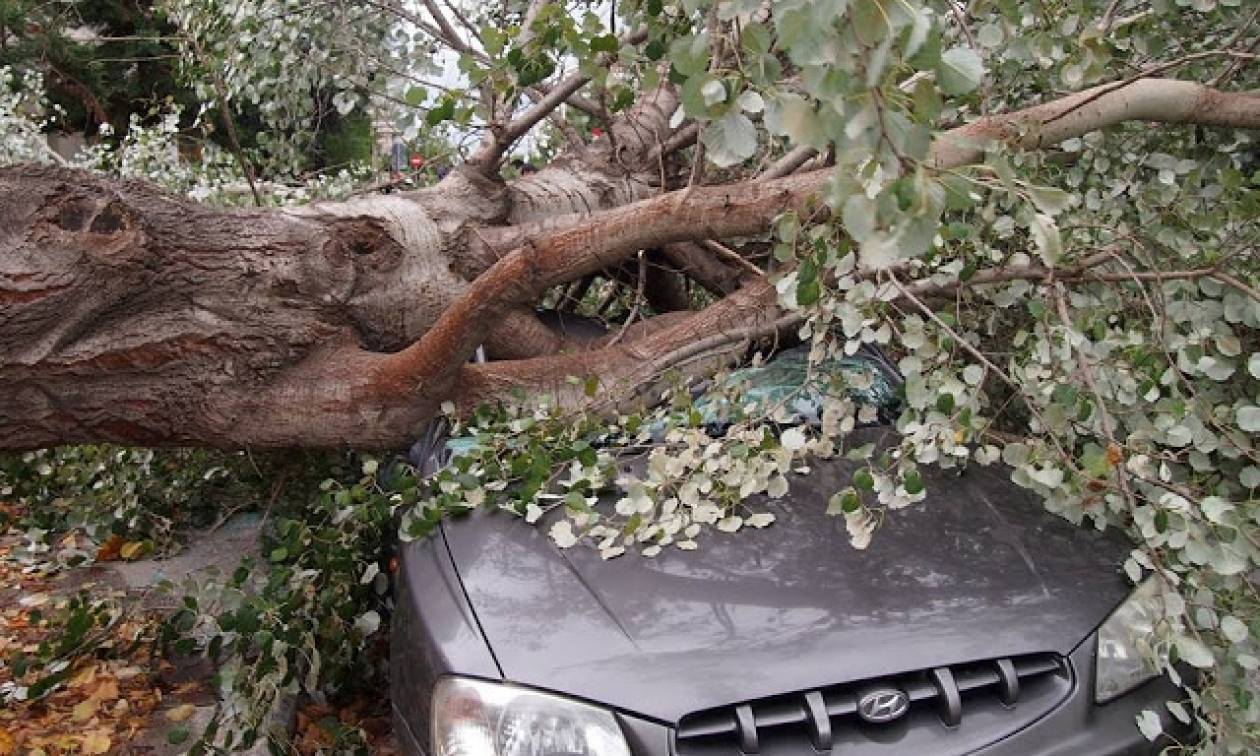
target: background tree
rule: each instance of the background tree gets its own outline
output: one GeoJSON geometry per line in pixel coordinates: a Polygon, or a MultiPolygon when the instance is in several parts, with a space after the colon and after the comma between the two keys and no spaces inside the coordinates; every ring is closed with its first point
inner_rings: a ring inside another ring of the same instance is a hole
{"type": "MultiPolygon", "coordinates": [[[[1243,750],[1256,734],[1257,590],[1247,576],[1260,562],[1256,433],[1260,428],[1260,298],[1256,281],[1259,10],[1236,3],[1025,2],[620,2],[613,17],[558,3],[509,4],[503,14],[435,1],[301,4],[271,1],[182,0],[169,4],[199,96],[219,110],[258,106],[273,167],[295,162],[324,91],[340,112],[389,110],[411,136],[432,128],[481,139],[442,183],[407,193],[272,210],[230,211],[193,203],[142,184],[31,164],[0,170],[0,437],[9,449],[101,440],[148,445],[403,447],[443,407],[467,417],[478,404],[525,395],[553,397],[563,412],[617,413],[655,396],[673,375],[704,375],[776,340],[808,342],[815,362],[874,341],[892,353],[906,379],[900,448],[871,459],[867,473],[835,502],[861,546],[881,516],[924,495],[917,466],[1004,463],[1067,518],[1125,525],[1141,545],[1125,568],[1135,580],[1153,572],[1165,591],[1155,651],[1210,671],[1204,692],[1187,692],[1216,747],[1243,750]],[[534,311],[542,300],[563,308],[619,288],[628,303],[607,337],[585,339],[547,326],[534,311]],[[563,144],[539,171],[507,179],[500,167],[517,143],[546,120],[563,144]],[[558,108],[581,110],[601,132],[578,132],[558,108]],[[466,87],[435,70],[455,59],[466,87]],[[467,362],[481,344],[492,361],[467,362]]],[[[718,441],[726,496],[696,495],[711,440],[680,425],[669,443],[677,463],[622,483],[636,503],[619,519],[596,520],[576,506],[556,540],[593,539],[606,550],[693,544],[692,526],[741,527],[740,497],[785,486],[782,474],[803,454],[833,455],[863,410],[835,391],[818,434],[787,433],[770,441],[745,422],[718,441]]],[[[485,422],[502,433],[551,428],[551,444],[580,441],[543,417],[485,422]]],[[[456,489],[465,505],[496,496],[474,477],[456,489]]]]}

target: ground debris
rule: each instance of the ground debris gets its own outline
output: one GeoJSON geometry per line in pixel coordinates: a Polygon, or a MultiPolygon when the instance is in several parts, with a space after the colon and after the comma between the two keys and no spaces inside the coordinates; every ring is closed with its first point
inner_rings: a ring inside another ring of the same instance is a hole
{"type": "MultiPolygon", "coordinates": [[[[33,549],[24,534],[12,528],[0,533],[0,730],[0,756],[59,756],[63,754],[172,754],[180,751],[167,743],[171,720],[158,714],[198,701],[213,701],[208,674],[190,683],[169,684],[173,665],[157,653],[154,641],[161,615],[144,609],[137,595],[116,588],[111,581],[95,582],[93,569],[67,569],[66,553],[92,553],[81,533],[57,538],[47,550],[33,549]],[[85,628],[73,624],[99,610],[101,620],[85,628]],[[67,637],[80,630],[82,641],[69,645],[67,637]],[[57,681],[41,690],[35,685],[53,676],[57,681]],[[88,606],[90,611],[71,611],[76,606],[88,606]]],[[[21,514],[11,505],[2,505],[10,523],[21,514]]]]}

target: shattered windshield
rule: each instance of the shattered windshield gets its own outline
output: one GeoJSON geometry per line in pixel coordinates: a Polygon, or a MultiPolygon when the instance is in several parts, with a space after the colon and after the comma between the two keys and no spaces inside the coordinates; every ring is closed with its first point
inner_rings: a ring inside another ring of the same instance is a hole
{"type": "Polygon", "coordinates": [[[697,397],[696,406],[708,426],[725,426],[741,417],[774,415],[785,424],[819,424],[823,401],[830,394],[842,393],[858,403],[874,407],[882,421],[888,422],[897,415],[901,377],[885,356],[874,349],[862,349],[853,355],[827,359],[814,366],[810,366],[808,346],[800,346],[780,352],[763,365],[735,370],[718,385],[720,391],[710,390],[697,397]]]}
{"type": "MultiPolygon", "coordinates": [[[[764,364],[736,369],[715,384],[704,384],[696,389],[694,408],[700,413],[704,425],[711,433],[720,434],[726,427],[744,418],[771,415],[781,424],[820,424],[824,399],[841,392],[859,404],[874,407],[879,423],[890,423],[897,417],[901,401],[901,376],[888,358],[874,347],[865,346],[852,355],[826,359],[811,367],[807,345],[781,350],[764,364]]],[[[439,469],[450,461],[477,448],[478,442],[474,436],[444,437],[445,422],[436,432],[432,429],[411,451],[412,463],[429,472],[439,469]]]]}

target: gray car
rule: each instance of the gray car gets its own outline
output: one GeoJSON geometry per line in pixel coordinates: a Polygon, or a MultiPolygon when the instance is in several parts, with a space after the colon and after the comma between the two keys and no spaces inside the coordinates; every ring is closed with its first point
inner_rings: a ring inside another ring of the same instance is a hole
{"type": "MultiPolygon", "coordinates": [[[[858,462],[831,460],[815,464],[783,500],[757,500],[755,507],[776,514],[775,524],[762,530],[705,536],[698,551],[667,550],[653,559],[630,556],[605,561],[591,548],[556,549],[542,527],[529,527],[508,513],[483,511],[443,523],[434,536],[402,546],[393,621],[391,691],[397,735],[405,753],[434,756],[701,756],[803,754],[1131,754],[1158,750],[1137,729],[1134,718],[1146,708],[1165,716],[1164,701],[1184,698],[1170,682],[1149,672],[1132,640],[1148,630],[1148,589],[1134,591],[1117,567],[1130,549],[1120,535],[1086,530],[1051,515],[997,469],[974,467],[960,473],[925,470],[928,498],[887,518],[866,552],[849,547],[843,520],[824,514],[830,494],[848,485],[858,462]]],[[[891,442],[893,430],[878,426],[854,431],[853,444],[891,442]]]]}

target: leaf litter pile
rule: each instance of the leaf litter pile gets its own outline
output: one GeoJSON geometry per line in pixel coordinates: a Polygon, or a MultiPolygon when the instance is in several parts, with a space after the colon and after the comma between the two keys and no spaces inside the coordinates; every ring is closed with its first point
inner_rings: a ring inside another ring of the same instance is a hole
{"type": "Polygon", "coordinates": [[[94,549],[82,534],[72,533],[49,545],[37,544],[8,526],[21,515],[12,505],[0,504],[0,727],[0,756],[55,756],[59,754],[174,753],[169,741],[200,704],[213,702],[207,671],[192,678],[156,653],[155,638],[161,615],[145,608],[139,599],[100,581],[97,567],[67,568],[84,554],[104,560],[119,557],[104,549],[94,549]]]}
{"type": "MultiPolygon", "coordinates": [[[[59,756],[63,754],[181,754],[200,736],[200,718],[214,706],[213,666],[201,655],[167,659],[160,653],[159,632],[167,614],[151,591],[123,591],[111,577],[107,562],[145,558],[151,550],[114,536],[97,545],[77,530],[46,543],[16,527],[23,513],[19,506],[0,501],[0,756],[59,756]]],[[[387,699],[363,690],[337,706],[303,700],[296,709],[290,750],[302,756],[340,753],[348,733],[357,732],[370,753],[386,756],[396,753],[387,699]]]]}

